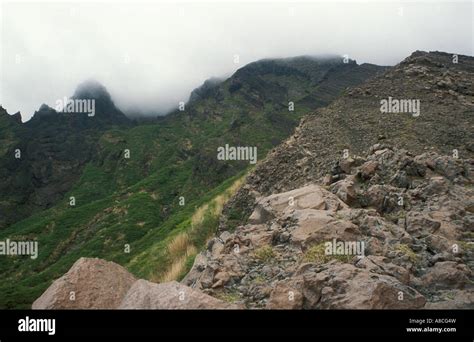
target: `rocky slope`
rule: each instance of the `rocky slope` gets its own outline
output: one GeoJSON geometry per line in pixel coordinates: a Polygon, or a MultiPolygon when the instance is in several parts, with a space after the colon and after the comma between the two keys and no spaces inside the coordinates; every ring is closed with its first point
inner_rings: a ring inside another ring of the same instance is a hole
{"type": "Polygon", "coordinates": [[[474,151],[473,115],[474,111],[474,57],[460,56],[457,64],[452,62],[452,54],[437,52],[416,52],[383,74],[349,91],[328,106],[304,117],[292,136],[270,152],[266,159],[259,164],[256,169],[247,179],[247,185],[237,195],[223,219],[223,229],[231,229],[250,215],[254,198],[249,188],[263,195],[295,189],[309,182],[321,182],[325,175],[338,172],[337,163],[342,156],[365,153],[373,145],[380,142],[387,143],[397,148],[404,148],[413,153],[420,153],[429,150],[448,155],[456,154],[459,158],[472,158],[474,151]],[[381,113],[381,101],[389,98],[405,100],[420,100],[420,116],[414,116],[409,113],[381,113]]]}
{"type": "Polygon", "coordinates": [[[183,281],[187,285],[214,295],[232,294],[237,302],[244,303],[245,307],[335,309],[474,308],[473,264],[474,192],[472,186],[474,166],[473,160],[457,159],[432,152],[414,155],[405,150],[378,144],[373,146],[367,156],[339,159],[337,171],[318,184],[311,183],[301,188],[268,196],[256,195],[256,202],[247,224],[239,226],[233,232],[225,231],[209,242],[207,250],[197,257],[193,268],[183,281]],[[353,253],[329,254],[325,244],[335,242],[365,243],[363,254],[353,253]]]}
{"type": "Polygon", "coordinates": [[[474,151],[474,135],[473,124],[474,102],[474,57],[460,56],[457,64],[452,62],[452,54],[436,52],[415,52],[409,57],[382,75],[351,90],[328,106],[304,117],[293,136],[277,147],[249,178],[248,183],[257,190],[265,194],[287,190],[297,187],[309,181],[316,181],[330,171],[336,161],[347,151],[348,155],[360,154],[378,142],[384,142],[417,153],[430,149],[445,154],[452,155],[455,148],[461,158],[472,158],[474,151]],[[389,98],[420,101],[420,115],[416,117],[409,113],[381,113],[381,101],[389,98]]]}
{"type": "Polygon", "coordinates": [[[220,269],[227,258],[240,259],[227,250],[226,256],[199,257],[186,282],[211,292],[222,286],[221,277],[228,281],[221,291],[238,293],[249,307],[273,305],[269,298],[281,298],[276,289],[290,287],[300,294],[298,307],[343,308],[359,306],[367,308],[412,307],[473,307],[472,279],[473,211],[472,177],[474,93],[474,58],[460,55],[458,64],[452,62],[452,55],[438,52],[416,52],[401,63],[380,76],[350,91],[330,105],[304,118],[293,136],[272,151],[247,178],[247,182],[225,208],[220,227],[224,239],[230,235],[237,240],[256,229],[272,235],[271,241],[264,251],[277,257],[277,267],[251,266],[250,257],[246,258],[244,270],[235,280],[227,268],[220,269]],[[281,211],[269,216],[273,220],[262,226],[252,225],[258,207],[273,194],[279,193],[284,203],[292,194],[287,192],[310,184],[324,188],[343,201],[348,208],[336,213],[315,214],[315,224],[303,212],[290,215],[290,223],[281,222],[288,214],[281,211]],[[336,237],[366,242],[366,257],[341,264],[325,256],[318,244],[336,237]],[[420,99],[420,116],[407,113],[381,113],[381,99],[420,99]],[[305,244],[292,251],[292,242],[301,240],[300,230],[308,229],[311,233],[305,244]],[[302,265],[306,252],[310,260],[314,254],[321,265],[302,265]],[[265,285],[241,285],[242,281],[255,282],[254,278],[265,285]],[[292,255],[291,267],[281,266],[280,257],[285,262],[292,255]],[[361,286],[361,276],[368,277],[363,283],[371,286],[361,286]],[[402,302],[393,296],[403,292],[402,302]],[[388,296],[380,297],[381,285],[388,296]],[[382,274],[381,280],[376,280],[373,273],[382,274]],[[254,276],[242,276],[253,272],[254,276]]]}

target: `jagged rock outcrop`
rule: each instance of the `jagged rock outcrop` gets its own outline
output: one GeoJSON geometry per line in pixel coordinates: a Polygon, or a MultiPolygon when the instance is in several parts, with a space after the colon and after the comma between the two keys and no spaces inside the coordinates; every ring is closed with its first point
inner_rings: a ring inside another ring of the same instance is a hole
{"type": "Polygon", "coordinates": [[[474,192],[472,188],[473,160],[460,159],[431,152],[415,155],[405,150],[378,144],[371,147],[366,157],[356,156],[338,161],[335,168],[338,173],[326,175],[319,184],[311,183],[301,188],[268,196],[262,196],[255,192],[256,200],[253,212],[245,225],[240,225],[233,231],[225,231],[209,242],[207,250],[197,257],[193,268],[183,281],[187,285],[215,295],[233,294],[236,301],[250,308],[375,309],[405,309],[438,307],[473,308],[473,227],[474,218],[472,207],[474,192]],[[364,245],[363,255],[356,253],[328,254],[327,243],[334,246],[338,242],[364,245]]]}
{"type": "Polygon", "coordinates": [[[142,279],[138,280],[123,267],[115,263],[95,258],[80,258],[65,275],[55,281],[32,305],[32,309],[162,309],[238,309],[240,306],[222,301],[176,282],[157,284],[142,279]]]}

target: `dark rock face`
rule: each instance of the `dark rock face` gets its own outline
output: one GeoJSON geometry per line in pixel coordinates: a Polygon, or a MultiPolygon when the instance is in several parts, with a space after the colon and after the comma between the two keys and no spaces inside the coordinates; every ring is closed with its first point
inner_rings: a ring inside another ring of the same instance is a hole
{"type": "Polygon", "coordinates": [[[204,82],[201,86],[193,90],[191,93],[189,101],[190,103],[210,97],[222,98],[222,94],[217,86],[224,81],[218,78],[210,78],[204,82]]]}
{"type": "Polygon", "coordinates": [[[96,115],[90,118],[86,113],[62,113],[44,104],[35,113],[31,120],[23,124],[18,122],[18,116],[11,116],[6,113],[2,114],[2,118],[8,116],[10,123],[9,127],[2,131],[10,137],[9,142],[5,147],[0,159],[0,167],[3,181],[0,186],[0,229],[27,216],[35,211],[45,209],[58,202],[79,178],[86,163],[93,159],[96,154],[95,144],[103,131],[115,126],[124,127],[130,127],[130,122],[123,113],[116,108],[105,88],[97,83],[88,82],[79,86],[73,98],[88,99],[94,99],[96,115]],[[17,158],[17,150],[22,154],[17,158]]]}
{"type": "Polygon", "coordinates": [[[71,99],[90,99],[95,101],[95,109],[99,118],[97,121],[103,121],[104,124],[121,124],[125,125],[130,124],[129,119],[115,106],[109,93],[103,85],[94,80],[90,80],[80,83],[71,99]]]}

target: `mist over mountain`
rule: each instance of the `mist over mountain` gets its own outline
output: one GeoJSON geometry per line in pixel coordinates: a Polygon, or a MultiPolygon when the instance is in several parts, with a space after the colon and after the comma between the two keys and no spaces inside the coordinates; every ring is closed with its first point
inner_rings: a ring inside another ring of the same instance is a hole
{"type": "Polygon", "coordinates": [[[164,3],[98,3],[76,4],[58,3],[26,4],[11,2],[2,3],[4,18],[2,36],[2,89],[0,103],[11,112],[22,112],[23,121],[28,121],[41,102],[53,107],[56,101],[72,94],[76,86],[85,79],[92,78],[106,86],[119,109],[132,117],[136,111],[145,115],[163,115],[175,109],[181,101],[187,101],[191,92],[212,76],[227,78],[244,65],[265,58],[278,58],[325,53],[347,56],[362,63],[371,63],[379,65],[394,65],[417,49],[451,51],[472,56],[472,3],[468,1],[399,4],[388,1],[346,3],[342,12],[338,3],[320,1],[298,3],[279,1],[274,4],[254,3],[213,4],[184,2],[174,6],[164,3]],[[33,29],[24,29],[27,21],[33,29]],[[82,42],[87,42],[87,48],[81,48],[82,42]]]}

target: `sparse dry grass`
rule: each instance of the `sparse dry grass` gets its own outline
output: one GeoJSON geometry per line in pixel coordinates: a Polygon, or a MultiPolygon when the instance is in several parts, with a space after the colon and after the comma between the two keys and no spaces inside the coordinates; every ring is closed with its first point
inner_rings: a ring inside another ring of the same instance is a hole
{"type": "Polygon", "coordinates": [[[396,247],[396,251],[400,252],[404,255],[407,256],[411,263],[416,264],[419,260],[419,259],[415,252],[406,244],[398,244],[396,247]]]}
{"type": "Polygon", "coordinates": [[[220,215],[225,204],[229,199],[240,187],[243,183],[246,177],[241,177],[234,182],[229,188],[224,191],[224,193],[217,196],[207,204],[204,205],[198,208],[191,218],[192,229],[203,222],[206,214],[212,209],[212,215],[216,217],[220,215]]]}
{"type": "Polygon", "coordinates": [[[168,243],[167,248],[168,253],[171,258],[176,258],[182,255],[188,248],[190,243],[189,239],[189,235],[186,233],[181,233],[176,236],[168,243]]]}
{"type": "Polygon", "coordinates": [[[191,227],[193,228],[202,222],[206,213],[208,210],[209,205],[207,204],[205,204],[197,209],[195,213],[193,215],[191,219],[191,227]]]}
{"type": "Polygon", "coordinates": [[[186,262],[188,257],[197,255],[197,250],[195,246],[190,243],[189,239],[187,234],[181,233],[174,238],[168,245],[168,252],[170,257],[173,261],[171,265],[168,269],[158,280],[160,282],[167,282],[171,281],[176,280],[180,277],[185,269],[186,262]]]}
{"type": "Polygon", "coordinates": [[[186,264],[187,257],[188,256],[184,255],[176,259],[175,259],[164,275],[157,281],[162,282],[167,282],[175,280],[180,276],[184,269],[185,264],[186,264]]]}
{"type": "Polygon", "coordinates": [[[302,262],[309,262],[319,264],[323,264],[328,262],[332,260],[336,260],[344,263],[348,263],[352,260],[353,256],[351,255],[334,255],[326,254],[326,249],[324,241],[323,243],[317,244],[310,247],[304,254],[302,258],[302,262]]]}
{"type": "Polygon", "coordinates": [[[254,252],[253,257],[257,260],[264,263],[268,262],[275,258],[276,255],[272,247],[273,246],[268,245],[259,248],[254,252]]]}
{"type": "Polygon", "coordinates": [[[175,280],[177,280],[184,270],[188,257],[197,255],[197,250],[190,240],[189,236],[186,232],[182,232],[174,237],[167,245],[167,252],[169,256],[170,260],[172,260],[171,266],[168,269],[159,279],[160,282],[165,282],[175,280]]]}
{"type": "Polygon", "coordinates": [[[237,180],[227,189],[221,194],[217,196],[208,203],[203,205],[197,209],[191,218],[190,228],[185,232],[181,232],[171,239],[166,248],[171,264],[163,275],[154,281],[164,282],[176,280],[182,275],[185,269],[188,258],[197,254],[198,250],[191,240],[190,235],[195,229],[199,229],[205,221],[206,217],[210,215],[216,218],[221,214],[223,207],[228,200],[239,188],[243,183],[245,178],[243,177],[237,180]]]}

